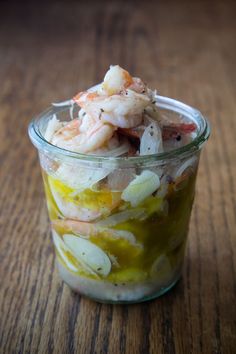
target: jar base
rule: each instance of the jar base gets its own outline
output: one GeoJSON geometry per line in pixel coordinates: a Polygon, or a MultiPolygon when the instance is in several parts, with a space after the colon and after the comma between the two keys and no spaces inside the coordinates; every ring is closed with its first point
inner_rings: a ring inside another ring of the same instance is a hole
{"type": "Polygon", "coordinates": [[[115,284],[104,281],[100,281],[86,278],[70,273],[60,262],[57,262],[59,273],[62,279],[73,291],[94,301],[107,304],[132,304],[150,301],[163,295],[174,287],[180,278],[181,276],[181,268],[179,268],[167,279],[161,281],[153,280],[145,281],[141,283],[127,283],[124,287],[124,283],[120,284],[115,284]]]}
{"type": "Polygon", "coordinates": [[[147,296],[141,299],[132,301],[133,300],[127,300],[119,301],[113,300],[115,301],[109,300],[105,300],[97,299],[97,298],[81,294],[76,291],[72,290],[81,296],[85,297],[93,301],[104,304],[113,304],[122,305],[136,304],[151,301],[156,299],[160,297],[168,292],[177,284],[181,277],[181,273],[178,278],[173,281],[169,286],[162,289],[158,292],[152,295],[147,296]]]}

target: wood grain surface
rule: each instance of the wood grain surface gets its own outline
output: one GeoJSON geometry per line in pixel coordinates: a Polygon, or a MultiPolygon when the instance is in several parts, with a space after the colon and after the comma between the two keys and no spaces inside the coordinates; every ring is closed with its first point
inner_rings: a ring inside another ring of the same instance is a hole
{"type": "Polygon", "coordinates": [[[1,258],[0,263],[0,352],[5,354],[12,353],[106,353],[179,354],[202,353],[236,353],[236,256],[236,67],[236,1],[167,1],[114,2],[110,1],[20,2],[0,1],[0,207],[0,226],[1,230],[0,247],[1,258]],[[198,178],[196,198],[191,220],[189,239],[182,279],[173,290],[164,296],[148,303],[129,306],[99,304],[74,294],[59,279],[49,231],[49,225],[37,154],[27,135],[27,125],[32,117],[46,108],[52,101],[67,99],[79,90],[100,81],[108,65],[118,63],[136,75],[140,76],[161,94],[179,99],[198,108],[210,119],[212,126],[212,135],[202,155],[198,178]]]}

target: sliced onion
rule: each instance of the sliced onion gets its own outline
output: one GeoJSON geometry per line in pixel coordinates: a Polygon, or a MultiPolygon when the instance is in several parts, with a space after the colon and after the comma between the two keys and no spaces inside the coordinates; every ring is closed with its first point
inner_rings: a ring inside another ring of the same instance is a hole
{"type": "Polygon", "coordinates": [[[49,120],[44,136],[45,139],[50,142],[55,132],[63,126],[63,123],[58,120],[56,116],[56,114],[53,114],[51,119],[49,120]]]}
{"type": "Polygon", "coordinates": [[[61,257],[65,263],[68,268],[72,271],[76,272],[80,269],[78,267],[74,266],[74,265],[68,258],[66,254],[66,252],[72,253],[71,252],[70,250],[62,240],[60,236],[57,234],[55,230],[52,230],[52,236],[55,247],[61,257]]]}
{"type": "Polygon", "coordinates": [[[53,106],[57,107],[70,106],[75,104],[74,100],[70,99],[65,101],[55,103],[54,101],[52,104],[53,106]]]}
{"type": "Polygon", "coordinates": [[[70,110],[69,108],[69,112],[71,120],[75,119],[74,118],[73,115],[74,109],[74,105],[71,105],[70,110]]]}
{"type": "Polygon", "coordinates": [[[61,164],[55,173],[55,177],[59,179],[64,183],[70,187],[76,190],[75,193],[79,193],[85,189],[90,188],[108,175],[114,169],[110,168],[90,169],[89,167],[85,168],[75,165],[61,164]]]}
{"type": "Polygon", "coordinates": [[[100,218],[101,214],[99,210],[94,210],[86,208],[81,207],[77,204],[70,201],[65,200],[58,192],[54,186],[50,178],[48,180],[51,192],[55,202],[59,210],[65,217],[81,221],[91,221],[96,220],[99,216],[100,218]]]}
{"type": "Polygon", "coordinates": [[[196,165],[197,159],[199,159],[195,156],[192,157],[184,162],[181,166],[176,169],[173,174],[173,178],[175,179],[181,176],[188,168],[192,168],[194,169],[196,165]]]}
{"type": "MultiPolygon", "coordinates": [[[[52,102],[52,105],[56,107],[70,106],[75,104],[75,101],[72,99],[68,99],[70,100],[66,100],[61,102],[52,102]]],[[[101,84],[98,84],[92,87],[87,90],[89,92],[96,92],[101,86],[101,84]]]]}
{"type": "Polygon", "coordinates": [[[121,196],[122,199],[128,202],[130,202],[133,207],[137,206],[139,204],[145,199],[158,189],[160,185],[160,180],[158,176],[158,175],[153,172],[148,170],[144,170],[140,175],[136,176],[136,177],[133,181],[132,180],[128,186],[123,192],[121,196]]]}
{"type": "Polygon", "coordinates": [[[163,151],[162,138],[160,129],[155,121],[152,121],[146,128],[141,138],[140,145],[140,155],[146,155],[155,154],[163,151]]]}
{"type": "Polygon", "coordinates": [[[145,108],[145,112],[146,112],[148,116],[155,120],[156,122],[160,123],[162,120],[162,116],[159,111],[156,105],[156,100],[157,102],[158,98],[154,92],[150,90],[149,89],[150,93],[149,91],[148,95],[152,102],[155,101],[155,103],[154,104],[150,104],[145,108]]]}
{"type": "Polygon", "coordinates": [[[97,226],[102,227],[112,227],[116,225],[128,221],[126,220],[135,219],[139,219],[145,216],[145,209],[143,208],[136,209],[126,210],[122,212],[115,214],[112,215],[96,223],[97,226]]]}
{"type": "Polygon", "coordinates": [[[102,227],[98,227],[98,232],[96,236],[100,238],[98,239],[104,238],[105,241],[108,237],[108,239],[112,239],[117,240],[121,239],[125,240],[131,244],[129,245],[135,246],[133,247],[141,249],[143,248],[142,244],[141,244],[136,240],[135,236],[132,232],[125,230],[120,230],[109,228],[102,227]]]}
{"type": "Polygon", "coordinates": [[[109,229],[112,231],[113,237],[120,239],[121,238],[126,240],[131,244],[136,247],[143,248],[143,246],[139,243],[137,242],[135,237],[134,234],[126,230],[119,230],[109,229]]]}
{"type": "Polygon", "coordinates": [[[107,276],[110,272],[111,268],[111,262],[107,254],[100,248],[98,246],[87,240],[70,234],[65,234],[63,237],[65,243],[70,249],[73,254],[79,261],[84,263],[91,269],[96,273],[103,276],[107,276]]]}

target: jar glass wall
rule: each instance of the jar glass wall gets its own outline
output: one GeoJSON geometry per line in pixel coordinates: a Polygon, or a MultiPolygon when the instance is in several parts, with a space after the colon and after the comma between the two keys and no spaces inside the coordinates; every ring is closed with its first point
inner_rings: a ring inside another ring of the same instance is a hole
{"type": "Polygon", "coordinates": [[[55,114],[60,121],[69,120],[69,107],[53,107],[34,119],[29,126],[29,134],[33,143],[38,149],[54,243],[59,271],[62,278],[71,288],[81,294],[102,302],[122,303],[139,302],[160,296],[172,287],[180,277],[184,256],[189,223],[194,196],[196,176],[201,148],[209,136],[209,124],[199,111],[173,99],[158,96],[157,105],[160,111],[167,115],[182,115],[196,124],[197,128],[196,136],[186,145],[160,154],[136,157],[102,157],[75,153],[53,146],[44,139],[44,133],[49,120],[55,114]]]}

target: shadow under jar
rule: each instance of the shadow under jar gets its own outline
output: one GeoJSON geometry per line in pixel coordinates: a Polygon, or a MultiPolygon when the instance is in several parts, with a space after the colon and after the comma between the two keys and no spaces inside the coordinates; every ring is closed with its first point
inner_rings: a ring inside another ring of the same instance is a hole
{"type": "Polygon", "coordinates": [[[186,145],[159,154],[134,157],[103,157],[74,153],[55,146],[45,140],[44,133],[49,121],[55,113],[59,121],[70,120],[69,107],[52,107],[34,119],[29,126],[29,134],[33,143],[38,149],[52,231],[52,236],[55,247],[59,272],[62,278],[74,291],[100,302],[117,303],[132,303],[146,301],[162,295],[172,287],[179,279],[184,258],[189,223],[194,196],[197,170],[201,148],[208,138],[210,131],[208,122],[198,111],[178,101],[165,97],[157,96],[157,105],[161,114],[170,115],[180,115],[197,126],[195,137],[186,145]]]}

